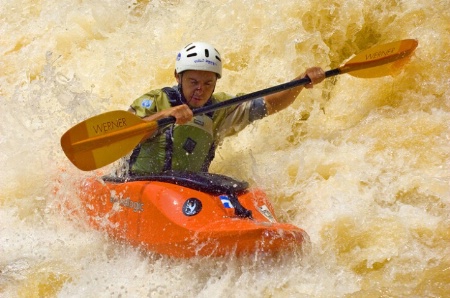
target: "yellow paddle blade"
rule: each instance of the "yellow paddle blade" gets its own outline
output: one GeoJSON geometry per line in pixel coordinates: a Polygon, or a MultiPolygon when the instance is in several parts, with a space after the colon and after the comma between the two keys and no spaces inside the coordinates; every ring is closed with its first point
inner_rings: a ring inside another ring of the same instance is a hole
{"type": "Polygon", "coordinates": [[[127,111],[113,111],[92,117],[76,125],[67,131],[61,138],[61,145],[66,155],[73,164],[80,169],[86,171],[97,169],[110,163],[128,154],[144,137],[157,129],[158,125],[156,121],[151,122],[147,122],[128,112],[127,111]]]}
{"type": "Polygon", "coordinates": [[[353,76],[361,78],[372,78],[395,74],[404,64],[408,62],[409,58],[418,45],[418,41],[413,39],[407,39],[398,41],[373,47],[362,52],[357,55],[340,68],[340,73],[349,73],[353,76]]]}

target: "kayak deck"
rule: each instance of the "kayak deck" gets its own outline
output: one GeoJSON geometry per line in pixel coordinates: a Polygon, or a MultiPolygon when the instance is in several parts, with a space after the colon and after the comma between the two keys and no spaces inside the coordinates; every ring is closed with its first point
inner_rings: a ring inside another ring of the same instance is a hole
{"type": "Polygon", "coordinates": [[[293,225],[277,222],[273,208],[263,191],[256,189],[249,189],[247,182],[238,181],[226,176],[207,173],[184,173],[171,172],[153,176],[119,178],[106,176],[101,179],[87,179],[81,187],[79,196],[90,223],[96,228],[105,230],[111,236],[155,252],[176,257],[213,256],[222,256],[232,253],[239,255],[257,252],[274,253],[288,249],[299,249],[308,237],[305,231],[293,225]]]}

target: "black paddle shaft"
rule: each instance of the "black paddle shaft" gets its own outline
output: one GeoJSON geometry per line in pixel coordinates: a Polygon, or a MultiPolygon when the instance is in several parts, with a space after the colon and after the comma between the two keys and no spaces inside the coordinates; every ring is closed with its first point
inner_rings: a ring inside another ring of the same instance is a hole
{"type": "MultiPolygon", "coordinates": [[[[245,102],[246,101],[254,99],[289,89],[299,86],[305,85],[311,82],[310,77],[304,77],[304,78],[292,81],[275,86],[251,93],[236,97],[226,101],[221,102],[211,105],[195,109],[193,111],[194,116],[211,112],[227,107],[245,102]]],[[[175,123],[176,119],[172,116],[158,120],[157,119],[158,127],[162,127],[170,124],[175,123]]],[[[325,76],[326,78],[340,74],[341,72],[340,68],[336,68],[325,72],[325,76]]]]}

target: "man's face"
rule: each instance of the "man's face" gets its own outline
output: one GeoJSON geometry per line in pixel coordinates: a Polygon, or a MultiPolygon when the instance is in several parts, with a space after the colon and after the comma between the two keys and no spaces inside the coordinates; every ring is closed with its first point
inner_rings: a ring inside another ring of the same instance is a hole
{"type": "Polygon", "coordinates": [[[180,78],[182,81],[182,90],[183,94],[186,99],[188,105],[192,108],[198,108],[203,106],[208,100],[211,96],[215,88],[217,80],[217,76],[214,72],[195,70],[187,70],[180,75],[176,73],[176,78],[178,83],[180,83],[180,78]]]}

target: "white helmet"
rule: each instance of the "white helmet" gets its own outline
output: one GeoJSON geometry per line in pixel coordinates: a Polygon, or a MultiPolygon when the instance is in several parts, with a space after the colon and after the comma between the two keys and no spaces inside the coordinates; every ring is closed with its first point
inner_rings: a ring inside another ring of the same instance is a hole
{"type": "Polygon", "coordinates": [[[201,42],[194,42],[184,47],[178,54],[176,60],[175,69],[177,73],[180,73],[187,70],[197,70],[210,71],[216,73],[220,79],[222,72],[222,64],[220,55],[218,51],[211,45],[207,43],[201,42]]]}

